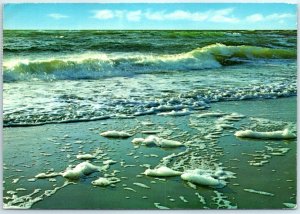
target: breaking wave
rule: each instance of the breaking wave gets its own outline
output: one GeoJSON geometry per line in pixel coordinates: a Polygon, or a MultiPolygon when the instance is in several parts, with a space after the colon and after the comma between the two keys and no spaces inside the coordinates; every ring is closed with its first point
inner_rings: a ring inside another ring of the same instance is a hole
{"type": "Polygon", "coordinates": [[[14,59],[4,60],[4,82],[24,80],[35,78],[46,80],[49,79],[95,79],[103,77],[120,76],[126,76],[140,73],[170,71],[183,71],[207,69],[230,65],[237,64],[258,59],[296,59],[296,50],[280,49],[275,49],[251,46],[228,46],[221,44],[215,44],[195,49],[189,52],[179,54],[167,55],[155,55],[129,52],[127,53],[111,53],[109,54],[93,52],[75,55],[68,55],[57,57],[50,57],[42,59],[14,59]]]}

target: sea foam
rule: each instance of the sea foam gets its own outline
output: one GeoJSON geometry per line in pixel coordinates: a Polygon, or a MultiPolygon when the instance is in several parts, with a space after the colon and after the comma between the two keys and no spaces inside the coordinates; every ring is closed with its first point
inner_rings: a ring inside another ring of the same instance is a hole
{"type": "Polygon", "coordinates": [[[276,49],[251,46],[227,46],[223,44],[217,43],[178,54],[161,54],[153,55],[137,53],[130,53],[124,54],[116,53],[108,54],[96,52],[88,53],[65,55],[57,56],[57,58],[49,57],[42,57],[38,59],[25,59],[27,58],[17,59],[5,60],[3,64],[4,72],[4,81],[18,80],[27,78],[56,79],[92,79],[110,76],[122,76],[134,73],[139,73],[152,72],[164,70],[170,71],[179,70],[183,71],[198,70],[210,68],[217,68],[226,65],[227,58],[237,63],[244,59],[250,60],[259,59],[296,59],[296,50],[276,49]]]}
{"type": "Polygon", "coordinates": [[[182,172],[178,171],[176,171],[165,166],[161,166],[161,167],[154,169],[148,169],[143,173],[148,176],[159,177],[166,177],[177,176],[182,174],[182,172]]]}
{"type": "Polygon", "coordinates": [[[98,178],[98,179],[91,182],[92,185],[97,186],[101,186],[103,187],[108,186],[112,184],[117,183],[121,181],[119,178],[113,177],[107,178],[102,177],[98,178]]]}
{"type": "Polygon", "coordinates": [[[220,168],[215,170],[207,169],[200,169],[188,170],[184,172],[181,176],[182,179],[198,185],[211,186],[215,187],[220,188],[224,187],[226,184],[225,180],[229,178],[234,178],[234,173],[228,171],[224,171],[220,168]]]}
{"type": "Polygon", "coordinates": [[[261,132],[249,130],[239,131],[237,131],[234,135],[238,137],[244,138],[248,138],[265,139],[293,139],[297,136],[288,129],[283,129],[285,130],[279,131],[261,132]]]}
{"type": "Polygon", "coordinates": [[[148,146],[154,144],[159,147],[166,148],[179,147],[184,145],[181,142],[173,140],[170,140],[158,137],[154,135],[151,135],[146,138],[134,138],[132,141],[132,143],[138,144],[142,144],[148,146]]]}
{"type": "Polygon", "coordinates": [[[66,169],[66,171],[62,173],[62,176],[66,178],[74,180],[78,179],[83,176],[88,175],[92,173],[97,171],[101,171],[102,169],[103,168],[94,165],[88,162],[83,162],[73,167],[75,168],[70,168],[66,169]]]}
{"type": "Polygon", "coordinates": [[[132,134],[130,134],[124,131],[120,131],[112,130],[113,131],[108,131],[100,133],[101,136],[109,138],[128,138],[132,136],[132,134]]]}

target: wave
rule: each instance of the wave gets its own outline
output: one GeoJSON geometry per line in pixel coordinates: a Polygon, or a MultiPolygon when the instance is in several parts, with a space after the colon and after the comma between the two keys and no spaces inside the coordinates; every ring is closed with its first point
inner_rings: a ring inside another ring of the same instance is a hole
{"type": "Polygon", "coordinates": [[[3,65],[4,71],[4,82],[23,80],[35,78],[47,80],[48,79],[95,79],[105,77],[131,75],[138,73],[169,71],[183,71],[207,69],[241,63],[258,59],[296,59],[296,50],[284,49],[275,49],[251,46],[228,46],[221,44],[215,44],[195,49],[189,52],[179,54],[167,55],[155,55],[129,52],[125,53],[116,53],[106,54],[93,52],[75,55],[69,55],[40,59],[15,59],[5,60],[3,65]]]}

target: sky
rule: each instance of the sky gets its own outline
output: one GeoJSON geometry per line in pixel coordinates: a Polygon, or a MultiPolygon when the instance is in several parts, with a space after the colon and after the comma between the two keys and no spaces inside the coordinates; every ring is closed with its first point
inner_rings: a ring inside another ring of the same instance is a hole
{"type": "Polygon", "coordinates": [[[209,30],[222,30],[231,29],[235,30],[242,29],[256,30],[279,29],[297,29],[297,4],[271,3],[109,3],[97,4],[93,3],[87,4],[47,3],[43,4],[39,3],[32,4],[4,4],[4,12],[3,25],[4,29],[65,29],[69,30],[90,29],[104,30],[111,29],[123,30],[128,29],[146,29],[209,30]]]}

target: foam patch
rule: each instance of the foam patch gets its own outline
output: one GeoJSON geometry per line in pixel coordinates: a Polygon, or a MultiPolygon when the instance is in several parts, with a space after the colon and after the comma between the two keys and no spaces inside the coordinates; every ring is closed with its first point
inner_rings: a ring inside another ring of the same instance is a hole
{"type": "Polygon", "coordinates": [[[263,132],[252,131],[252,130],[237,131],[234,135],[238,137],[245,138],[265,139],[293,139],[297,136],[288,129],[284,129],[283,131],[279,131],[263,132]]]}
{"type": "Polygon", "coordinates": [[[254,193],[262,195],[271,196],[275,196],[273,195],[275,194],[262,191],[259,191],[251,189],[244,189],[244,191],[252,193],[254,193]]]}
{"type": "Polygon", "coordinates": [[[68,169],[64,172],[62,174],[63,177],[74,180],[79,179],[79,178],[97,171],[101,171],[102,169],[101,167],[97,166],[94,165],[88,162],[83,162],[73,167],[75,168],[70,169],[70,168],[68,169]]]}
{"type": "Polygon", "coordinates": [[[185,109],[181,110],[183,111],[174,111],[174,110],[170,112],[163,112],[158,114],[158,115],[169,116],[185,116],[191,114],[191,112],[189,110],[185,109]]]}
{"type": "Polygon", "coordinates": [[[58,176],[62,175],[59,173],[52,172],[54,173],[45,174],[47,173],[40,173],[34,177],[37,178],[42,179],[45,178],[52,178],[58,176]]]}
{"type": "Polygon", "coordinates": [[[227,114],[220,112],[206,112],[208,113],[203,113],[196,116],[200,118],[209,117],[221,117],[227,114]]]}
{"type": "Polygon", "coordinates": [[[182,179],[189,182],[199,185],[216,187],[217,188],[221,188],[225,186],[226,186],[226,184],[225,180],[229,178],[234,178],[234,173],[228,171],[224,171],[220,168],[215,170],[207,169],[202,169],[188,170],[184,172],[181,176],[182,179]]]}
{"type": "Polygon", "coordinates": [[[79,154],[81,155],[77,155],[76,158],[80,160],[86,160],[93,159],[96,157],[94,155],[88,154],[79,154]]]}
{"type": "Polygon", "coordinates": [[[181,142],[173,140],[164,139],[154,135],[151,135],[146,138],[134,138],[132,141],[132,143],[136,144],[140,144],[148,146],[153,144],[159,147],[166,148],[179,147],[184,145],[181,142]]]}
{"type": "Polygon", "coordinates": [[[181,178],[184,180],[197,184],[197,185],[212,186],[224,187],[227,184],[222,180],[216,179],[211,176],[212,175],[206,174],[189,173],[185,173],[181,175],[181,178]]]}
{"type": "Polygon", "coordinates": [[[134,184],[135,185],[143,188],[150,189],[150,187],[144,184],[140,183],[136,183],[138,182],[132,184],[134,184]]]}
{"type": "Polygon", "coordinates": [[[182,172],[176,171],[165,166],[161,166],[161,167],[154,169],[148,169],[143,173],[148,176],[159,177],[166,177],[177,176],[182,174],[182,172]]]}
{"type": "Polygon", "coordinates": [[[99,186],[103,187],[108,186],[112,184],[117,183],[121,181],[119,178],[114,177],[108,178],[101,177],[96,180],[91,182],[91,184],[95,186],[99,186]]]}
{"type": "Polygon", "coordinates": [[[120,131],[112,130],[113,131],[108,131],[100,133],[101,136],[109,138],[128,138],[132,136],[133,135],[124,131],[120,131]]]}

